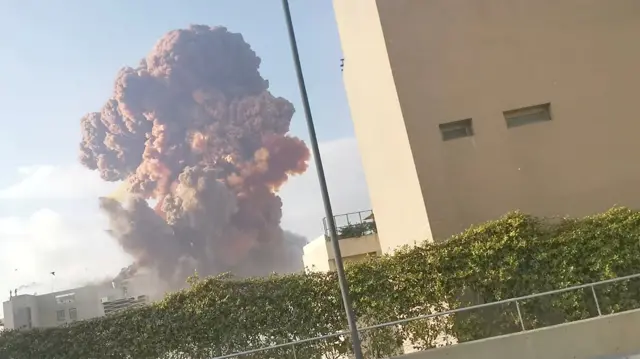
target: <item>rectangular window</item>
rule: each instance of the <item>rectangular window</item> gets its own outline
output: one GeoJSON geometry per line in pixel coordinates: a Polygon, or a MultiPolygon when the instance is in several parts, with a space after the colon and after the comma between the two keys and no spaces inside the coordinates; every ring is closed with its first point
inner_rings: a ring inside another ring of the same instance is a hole
{"type": "Polygon", "coordinates": [[[70,320],[75,321],[77,320],[77,309],[75,308],[70,308],[69,311],[69,316],[70,320]]]}
{"type": "Polygon", "coordinates": [[[527,107],[503,112],[504,117],[508,128],[510,128],[527,125],[536,123],[549,121],[551,120],[550,109],[550,103],[527,107]]]}
{"type": "Polygon", "coordinates": [[[70,304],[75,302],[75,293],[68,293],[60,295],[59,295],[55,297],[57,303],[60,304],[70,304]]]}
{"type": "Polygon", "coordinates": [[[57,313],[57,320],[60,321],[65,321],[66,317],[65,312],[65,310],[58,310],[57,313]]]}
{"type": "Polygon", "coordinates": [[[439,127],[441,133],[443,141],[446,141],[460,138],[473,136],[472,118],[461,120],[440,124],[439,127]]]}
{"type": "Polygon", "coordinates": [[[32,315],[31,308],[29,307],[27,307],[26,310],[27,315],[28,327],[30,330],[32,327],[32,315]]]}

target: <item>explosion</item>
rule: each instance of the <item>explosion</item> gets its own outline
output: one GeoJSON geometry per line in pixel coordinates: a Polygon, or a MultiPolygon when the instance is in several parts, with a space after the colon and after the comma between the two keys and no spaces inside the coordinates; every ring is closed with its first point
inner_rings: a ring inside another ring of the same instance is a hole
{"type": "Polygon", "coordinates": [[[101,208],[109,215],[112,234],[124,249],[136,259],[136,266],[154,269],[166,282],[179,283],[195,270],[205,275],[228,271],[241,275],[256,275],[300,269],[291,261],[300,262],[303,239],[284,232],[281,227],[282,203],[276,193],[291,175],[301,174],[308,168],[309,150],[300,139],[287,135],[295,108],[287,99],[274,97],[268,90],[269,84],[259,73],[260,59],[239,34],[229,32],[226,28],[197,25],[187,29],[171,31],[158,41],[153,49],[137,68],[123,68],[116,77],[114,93],[99,112],[90,113],[82,118],[82,141],[80,147],[80,160],[83,165],[98,172],[105,181],[124,181],[131,196],[125,205],[112,198],[101,198],[101,208]],[[148,202],[155,202],[153,209],[148,202]]]}

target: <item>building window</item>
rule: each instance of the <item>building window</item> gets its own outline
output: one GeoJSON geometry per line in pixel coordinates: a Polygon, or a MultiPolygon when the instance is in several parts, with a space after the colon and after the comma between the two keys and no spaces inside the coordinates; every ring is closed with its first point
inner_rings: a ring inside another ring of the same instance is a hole
{"type": "Polygon", "coordinates": [[[77,320],[77,309],[75,308],[70,308],[69,311],[69,316],[70,320],[75,321],[77,320]]]}
{"type": "Polygon", "coordinates": [[[65,314],[65,310],[58,310],[57,313],[57,320],[60,321],[65,321],[66,317],[65,314]]]}
{"type": "Polygon", "coordinates": [[[508,128],[510,128],[532,124],[542,122],[551,121],[550,107],[550,103],[527,107],[503,112],[504,117],[508,128]]]}
{"type": "Polygon", "coordinates": [[[460,138],[473,136],[472,118],[461,120],[440,124],[439,127],[443,140],[446,141],[460,138]]]}
{"type": "Polygon", "coordinates": [[[55,297],[57,303],[60,304],[70,304],[75,302],[75,293],[68,293],[60,295],[59,295],[55,297]]]}
{"type": "Polygon", "coordinates": [[[31,308],[29,307],[27,307],[26,310],[28,325],[27,324],[28,329],[31,329],[32,327],[32,315],[31,308]]]}

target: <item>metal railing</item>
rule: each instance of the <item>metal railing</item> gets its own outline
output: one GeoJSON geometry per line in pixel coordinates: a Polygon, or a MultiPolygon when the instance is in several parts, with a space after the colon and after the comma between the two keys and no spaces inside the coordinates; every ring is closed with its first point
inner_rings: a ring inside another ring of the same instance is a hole
{"type": "MultiPolygon", "coordinates": [[[[357,329],[360,333],[377,329],[405,324],[415,321],[435,318],[473,310],[496,306],[513,303],[515,303],[517,311],[518,319],[522,332],[529,330],[525,326],[520,306],[520,303],[526,300],[548,296],[583,289],[590,288],[596,307],[598,316],[603,316],[595,287],[603,285],[633,279],[640,278],[640,273],[631,275],[579,285],[518,297],[487,303],[454,309],[446,311],[393,321],[360,328],[357,329]]],[[[339,332],[312,338],[299,340],[246,351],[212,358],[213,359],[219,359],[238,358],[248,355],[281,348],[290,347],[294,359],[298,359],[296,353],[295,347],[302,344],[324,340],[339,337],[349,336],[350,332],[347,329],[339,332]]]]}
{"type": "MultiPolygon", "coordinates": [[[[363,211],[353,212],[336,215],[335,214],[334,219],[340,238],[358,237],[359,236],[370,234],[377,231],[375,225],[375,221],[372,210],[365,210],[363,211]]],[[[325,237],[329,237],[329,234],[326,217],[322,219],[325,237]]]]}

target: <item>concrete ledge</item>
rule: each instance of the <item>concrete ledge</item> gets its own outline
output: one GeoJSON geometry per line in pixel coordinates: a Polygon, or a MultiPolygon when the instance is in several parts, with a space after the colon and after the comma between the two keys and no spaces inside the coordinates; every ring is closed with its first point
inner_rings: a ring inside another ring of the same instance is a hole
{"type": "Polygon", "coordinates": [[[396,357],[400,359],[554,359],[570,359],[635,358],[640,352],[640,309],[611,315],[518,333],[418,352],[396,357]]]}

